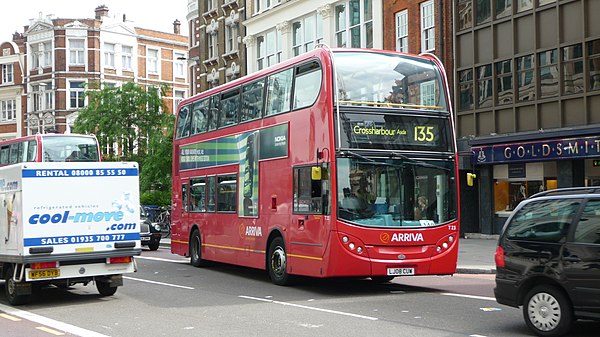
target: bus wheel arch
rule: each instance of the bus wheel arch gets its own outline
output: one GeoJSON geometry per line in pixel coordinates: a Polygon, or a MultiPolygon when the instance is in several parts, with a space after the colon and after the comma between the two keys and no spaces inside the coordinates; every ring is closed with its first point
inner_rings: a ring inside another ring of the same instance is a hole
{"type": "Polygon", "coordinates": [[[284,238],[278,231],[275,231],[270,234],[268,242],[268,247],[266,261],[266,266],[271,282],[277,285],[290,285],[292,278],[288,271],[287,253],[284,238]]]}

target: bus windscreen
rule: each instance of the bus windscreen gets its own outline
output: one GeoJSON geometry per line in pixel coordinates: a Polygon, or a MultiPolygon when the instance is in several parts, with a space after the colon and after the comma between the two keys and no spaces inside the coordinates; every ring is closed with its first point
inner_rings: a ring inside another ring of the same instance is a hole
{"type": "Polygon", "coordinates": [[[89,162],[100,161],[97,144],[95,138],[87,137],[69,136],[61,135],[60,137],[54,136],[42,137],[42,147],[43,153],[42,160],[45,162],[55,162],[78,161],[89,162]]]}

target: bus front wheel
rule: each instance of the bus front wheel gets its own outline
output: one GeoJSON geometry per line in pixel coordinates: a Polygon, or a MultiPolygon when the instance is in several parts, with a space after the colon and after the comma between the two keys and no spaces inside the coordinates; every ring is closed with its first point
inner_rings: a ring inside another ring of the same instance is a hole
{"type": "Polygon", "coordinates": [[[267,259],[267,266],[270,278],[273,283],[277,285],[286,285],[290,284],[291,278],[287,271],[287,253],[286,253],[284,241],[282,237],[277,237],[270,243],[267,259]]]}

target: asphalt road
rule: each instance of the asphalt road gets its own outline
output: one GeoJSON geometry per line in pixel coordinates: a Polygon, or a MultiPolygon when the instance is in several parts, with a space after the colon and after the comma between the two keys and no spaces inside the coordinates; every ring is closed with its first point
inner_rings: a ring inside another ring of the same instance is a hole
{"type": "MultiPolygon", "coordinates": [[[[93,285],[74,287],[67,291],[59,289],[47,289],[31,303],[14,310],[0,294],[0,336],[51,336],[61,333],[67,336],[112,336],[116,337],[155,336],[378,336],[519,336],[530,335],[523,321],[520,310],[499,305],[493,298],[493,275],[465,275],[397,278],[388,284],[376,284],[367,279],[299,279],[294,287],[283,287],[272,285],[264,271],[219,264],[206,268],[194,268],[184,258],[170,254],[167,248],[153,252],[145,250],[137,260],[139,272],[126,275],[125,284],[114,296],[100,297],[93,285]],[[22,319],[15,322],[5,316],[22,319]]],[[[600,323],[585,322],[576,324],[574,336],[596,336],[600,323]]]]}

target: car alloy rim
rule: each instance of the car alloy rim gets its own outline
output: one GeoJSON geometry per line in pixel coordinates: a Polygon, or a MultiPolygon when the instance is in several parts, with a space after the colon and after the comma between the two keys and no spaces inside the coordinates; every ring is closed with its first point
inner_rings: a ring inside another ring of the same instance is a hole
{"type": "Polygon", "coordinates": [[[528,304],[528,313],[529,319],[535,328],[542,331],[551,331],[557,327],[561,318],[561,312],[560,303],[551,294],[545,293],[536,293],[530,300],[528,304]]]}

